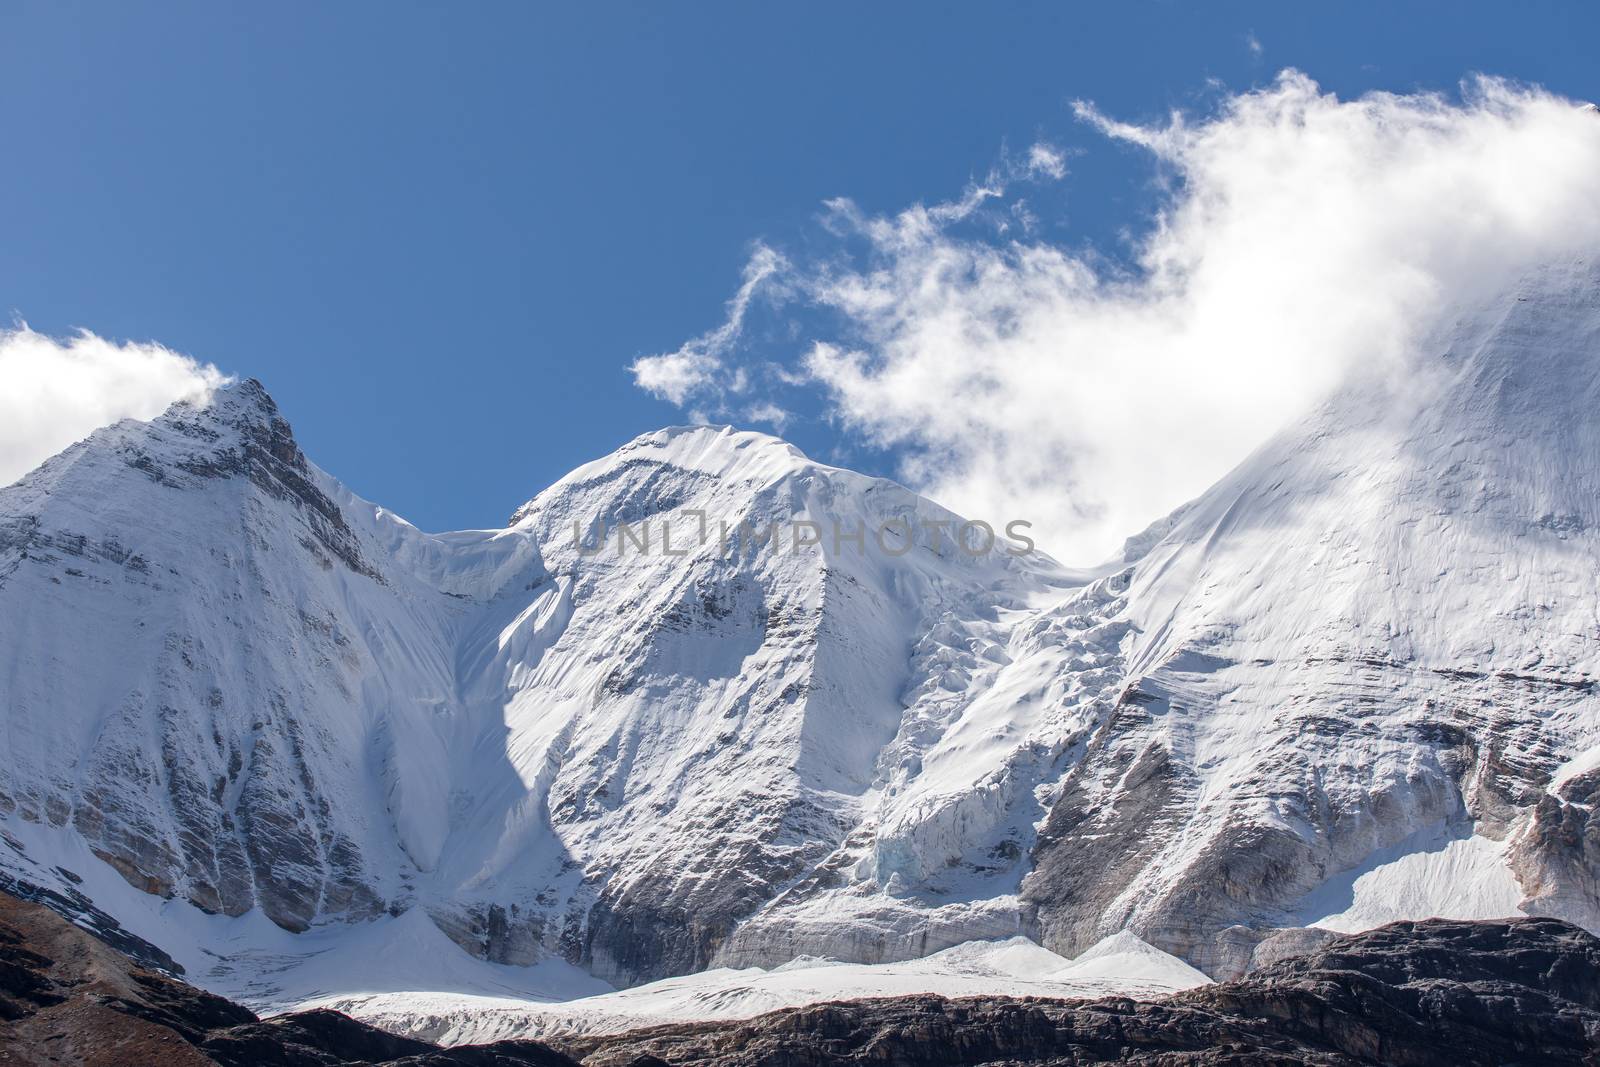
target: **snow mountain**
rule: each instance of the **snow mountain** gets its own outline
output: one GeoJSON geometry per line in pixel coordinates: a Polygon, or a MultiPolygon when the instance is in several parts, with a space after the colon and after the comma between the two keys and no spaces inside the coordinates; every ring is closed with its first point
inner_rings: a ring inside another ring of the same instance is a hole
{"type": "Polygon", "coordinates": [[[892,523],[954,522],[955,516],[895,485],[812,463],[779,440],[725,430],[687,429],[651,434],[572,474],[525,505],[504,530],[430,536],[351,494],[306,460],[274,404],[257,383],[245,382],[147,423],[125,422],[98,432],[0,494],[7,757],[0,778],[4,816],[74,833],[137,888],[232,916],[256,909],[289,931],[419,907],[469,950],[502,963],[564,956],[620,981],[703,968],[736,923],[823,861],[862,819],[881,751],[896,738],[913,644],[946,614],[973,618],[1022,607],[1025,593],[1071,580],[1049,561],[925,544],[897,557],[858,550],[848,536],[892,523]],[[649,549],[594,535],[624,523],[649,549]],[[815,522],[820,544],[796,547],[795,521],[815,522]],[[699,542],[697,515],[733,533],[699,542]]]}
{"type": "Polygon", "coordinates": [[[1395,907],[1480,918],[1528,911],[1596,927],[1594,886],[1600,827],[1589,816],[1600,776],[1585,769],[1600,737],[1600,281],[1590,263],[1540,271],[1500,298],[1463,316],[1402,381],[1361,382],[1267,445],[1171,521],[1160,539],[1130,564],[1124,685],[1068,777],[1041,833],[1026,896],[1037,904],[1046,944],[1066,953],[1111,929],[1128,927],[1210,971],[1235,972],[1263,930],[1317,923],[1337,929],[1343,911],[1368,909],[1369,925],[1409,916],[1395,907]]]}
{"type": "Polygon", "coordinates": [[[626,986],[710,968],[776,967],[807,955],[870,965],[920,958],[970,941],[1028,937],[1069,959],[1124,931],[1217,977],[1234,975],[1325,936],[1404,917],[1550,914],[1600,928],[1600,315],[1597,271],[1584,263],[1544,271],[1461,318],[1408,374],[1357,381],[1102,567],[1075,572],[1003,538],[979,553],[956,515],[897,485],[813,462],[776,438],[706,426],[649,433],[539,493],[498,530],[429,534],[351,493],[304,457],[272,399],[253,381],[90,436],[0,493],[0,866],[9,878],[69,895],[98,882],[37,842],[66,841],[137,889],[218,915],[322,934],[379,916],[420,915],[473,955],[508,965],[559,959],[626,986]]]}

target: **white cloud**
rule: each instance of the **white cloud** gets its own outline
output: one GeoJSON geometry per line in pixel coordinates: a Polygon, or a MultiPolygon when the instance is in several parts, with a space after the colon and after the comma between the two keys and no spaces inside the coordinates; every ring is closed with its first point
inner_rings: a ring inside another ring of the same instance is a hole
{"type": "Polygon", "coordinates": [[[1055,180],[1063,178],[1067,171],[1065,156],[1061,150],[1044,142],[1037,142],[1030,147],[1026,168],[1029,174],[1036,177],[1040,176],[1055,180]]]}
{"type": "Polygon", "coordinates": [[[152,419],[177,399],[198,399],[228,379],[215,368],[155,344],[115,343],[84,331],[63,340],[36,333],[24,325],[12,330],[0,330],[0,485],[9,484],[55,454],[99,428],[123,418],[152,419]]]}
{"type": "Polygon", "coordinates": [[[1107,135],[1149,149],[1166,173],[1165,191],[1132,272],[1051,244],[974,235],[957,225],[1005,193],[991,181],[950,205],[916,206],[890,217],[867,216],[846,201],[830,204],[830,226],[868,248],[856,258],[785,270],[781,283],[837,319],[827,331],[816,330],[799,364],[846,427],[872,442],[902,451],[905,479],[956,510],[992,519],[1031,518],[1043,545],[1073,563],[1103,558],[1131,533],[1207,488],[1262,440],[1323,396],[1355,367],[1403,368],[1452,302],[1497,287],[1535,262],[1600,249],[1600,122],[1594,112],[1543,91],[1485,78],[1467,84],[1461,96],[1376,94],[1341,101],[1292,70],[1267,88],[1230,97],[1211,115],[1144,127],[1113,121],[1086,104],[1078,113],[1107,135]]]}
{"type": "Polygon", "coordinates": [[[723,383],[724,359],[738,341],[752,300],[762,285],[787,266],[782,257],[764,245],[759,245],[744,269],[741,285],[727,307],[727,316],[722,325],[687,342],[674,352],[637,358],[629,367],[638,386],[680,407],[694,395],[725,389],[736,392],[744,391],[740,368],[734,368],[732,378],[723,383]]]}
{"type": "Polygon", "coordinates": [[[1258,58],[1262,56],[1264,48],[1261,42],[1254,32],[1247,32],[1245,39],[1245,43],[1248,50],[1252,56],[1258,58]]]}
{"type": "Polygon", "coordinates": [[[769,425],[779,434],[783,433],[793,418],[791,413],[769,401],[755,404],[744,412],[744,419],[748,422],[769,425]]]}

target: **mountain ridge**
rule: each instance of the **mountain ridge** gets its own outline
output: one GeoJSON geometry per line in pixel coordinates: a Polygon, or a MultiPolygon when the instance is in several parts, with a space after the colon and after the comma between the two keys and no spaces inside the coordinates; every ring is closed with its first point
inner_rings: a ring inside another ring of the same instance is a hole
{"type": "MultiPolygon", "coordinates": [[[[712,722],[739,716],[815,786],[777,768],[764,772],[783,801],[765,832],[795,841],[760,845],[780,871],[823,823],[870,776],[870,753],[892,733],[893,677],[849,664],[845,649],[878,632],[891,675],[906,622],[878,626],[876,614],[915,615],[929,598],[974,595],[1014,564],[923,546],[891,575],[867,559],[841,558],[837,544],[701,543],[688,564],[665,554],[584,554],[568,537],[569,520],[654,516],[689,505],[764,529],[847,502],[849,526],[950,514],[890,483],[811,463],[777,439],[702,428],[646,435],[534,497],[508,530],[429,535],[353,495],[305,460],[265,390],[251,380],[219,391],[210,406],[180,405],[153,423],[112,426],[0,495],[21,535],[7,542],[9,572],[66,613],[84,606],[61,598],[64,580],[84,579],[96,593],[124,584],[117,617],[80,613],[92,628],[146,630],[152,605],[164,610],[165,634],[139,658],[158,662],[147,686],[125,687],[146,668],[106,669],[75,706],[132,705],[107,721],[90,713],[77,727],[31,710],[49,703],[48,663],[88,652],[13,647],[13,698],[9,730],[53,736],[40,748],[78,754],[54,781],[0,782],[0,807],[86,836],[135,885],[233,915],[257,906],[286,928],[420,904],[455,938],[490,956],[528,961],[546,953],[588,954],[523,909],[563,877],[569,902],[592,894],[552,841],[551,818],[583,823],[608,818],[603,779],[561,786],[580,727],[553,725],[539,695],[566,686],[554,700],[638,703],[639,684],[732,692],[712,722]],[[868,689],[880,725],[807,725],[814,650],[836,648],[837,670],[818,682],[845,696],[868,689]],[[101,520],[74,502],[92,498],[141,539],[111,553],[134,567],[92,574],[64,562],[100,540],[75,529],[101,520]],[[229,664],[230,650],[205,644],[219,622],[271,643],[270,661],[229,664]],[[592,617],[607,653],[576,646],[538,673],[554,642],[592,617]],[[493,740],[517,714],[530,715],[521,749],[493,740]],[[775,676],[739,680],[738,658],[759,655],[775,676]],[[621,632],[603,620],[636,613],[641,599],[656,605],[621,632]],[[101,760],[86,794],[76,785],[83,759],[101,760]],[[751,700],[791,709],[779,717],[750,716],[751,700]],[[224,674],[243,668],[199,693],[190,673],[224,674]],[[734,659],[721,637],[731,627],[748,635],[734,659]],[[541,883],[493,896],[506,877],[541,883]],[[196,524],[210,558],[188,553],[196,524]],[[529,812],[530,788],[558,790],[529,812]],[[162,516],[157,529],[139,530],[137,514],[162,516]],[[215,751],[178,753],[209,735],[215,751]],[[268,714],[224,706],[237,695],[268,714]],[[119,791],[110,783],[130,777],[144,787],[119,791]],[[160,724],[161,738],[147,736],[146,713],[160,724]],[[860,626],[831,621],[865,611],[860,626]],[[534,700],[525,714],[505,694],[534,700]],[[711,640],[718,665],[700,658],[711,640]]],[[[634,724],[599,721],[588,760],[616,762],[616,745],[650,743],[634,724]]],[[[742,884],[756,860],[747,853],[725,876],[742,884]]],[[[683,777],[655,785],[680,793],[683,777]]]]}
{"type": "MultiPolygon", "coordinates": [[[[284,929],[304,930],[422,909],[456,944],[497,964],[563,960],[621,985],[718,966],[773,966],[806,954],[870,964],[921,956],[971,940],[1026,936],[1067,957],[1125,929],[1219,978],[1267,964],[1319,922],[1338,929],[1440,907],[1494,918],[1509,908],[1600,926],[1598,772],[1581,761],[1600,748],[1600,629],[1592,593],[1600,577],[1600,285],[1587,261],[1549,269],[1460,318],[1407,379],[1359,381],[1259,449],[1214,488],[1133,538],[1113,563],[1074,571],[1039,553],[968,552],[948,535],[960,517],[896,484],[813,462],[781,440],[721,426],[647,433],[535,494],[504,529],[428,534],[350,492],[306,459],[264,388],[248,380],[149,422],[108,426],[0,493],[0,681],[13,760],[0,769],[0,816],[81,840],[134,887],[236,918],[258,910],[284,929]]],[[[0,866],[46,889],[71,881],[19,843],[0,866]]]]}

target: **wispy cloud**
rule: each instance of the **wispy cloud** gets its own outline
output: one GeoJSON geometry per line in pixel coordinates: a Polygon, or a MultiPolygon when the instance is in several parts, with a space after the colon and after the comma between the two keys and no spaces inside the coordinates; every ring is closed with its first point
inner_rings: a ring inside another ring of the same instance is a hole
{"type": "Polygon", "coordinates": [[[771,402],[767,401],[753,405],[743,412],[744,421],[770,426],[779,434],[783,433],[793,419],[793,414],[771,402]]]}
{"type": "Polygon", "coordinates": [[[1044,142],[1037,142],[1030,147],[1026,166],[1031,175],[1056,180],[1063,178],[1067,170],[1065,156],[1061,150],[1044,142]]]}
{"type": "MultiPolygon", "coordinates": [[[[752,271],[792,297],[799,338],[783,377],[821,391],[830,412],[851,433],[903,456],[903,478],[961,512],[992,518],[1022,515],[1035,521],[1045,546],[1077,563],[1106,556],[1126,536],[1205,489],[1267,436],[1322,398],[1356,366],[1404,368],[1453,301],[1491,289],[1540,260],[1600,248],[1600,124],[1593,111],[1538,89],[1485,78],[1467,83],[1460,96],[1372,94],[1343,101],[1289,70],[1268,87],[1224,98],[1213,112],[1148,126],[1121,122],[1084,103],[1078,115],[1105,135],[1149,150],[1166,175],[1133,269],[980,222],[1002,216],[1015,166],[952,201],[876,217],[845,200],[830,202],[825,222],[841,239],[836,254],[791,264],[764,249],[752,271]]],[[[671,395],[690,405],[725,391],[737,371],[748,370],[744,395],[795,388],[764,368],[775,354],[739,352],[737,320],[747,302],[736,297],[729,326],[682,348],[691,370],[671,395]]]]}
{"type": "Polygon", "coordinates": [[[727,377],[725,359],[739,339],[752,301],[761,287],[787,266],[783,258],[766,245],[758,245],[745,267],[740,287],[728,304],[725,322],[709,332],[686,342],[673,352],[638,358],[629,366],[638,386],[681,407],[692,397],[704,399],[708,393],[720,394],[730,390],[743,391],[737,367],[727,377]]]}
{"type": "Polygon", "coordinates": [[[152,343],[115,343],[85,331],[64,339],[52,338],[22,326],[0,332],[0,485],[10,484],[46,459],[103,426],[123,418],[151,419],[178,399],[198,399],[228,380],[217,368],[152,343]]]}

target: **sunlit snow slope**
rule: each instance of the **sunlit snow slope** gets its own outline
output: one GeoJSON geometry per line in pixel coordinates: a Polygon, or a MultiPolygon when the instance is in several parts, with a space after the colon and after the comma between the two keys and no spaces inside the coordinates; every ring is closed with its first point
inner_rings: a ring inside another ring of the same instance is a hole
{"type": "MultiPolygon", "coordinates": [[[[1600,776],[1590,771],[1551,789],[1556,769],[1594,744],[1600,718],[1595,679],[1600,658],[1600,285],[1590,264],[1542,272],[1497,302],[1464,318],[1402,383],[1358,385],[1270,443],[1181,514],[1129,571],[1125,686],[1070,774],[1045,827],[1025,896],[1038,903],[1046,945],[1066,953],[1124,926],[1214,971],[1241,963],[1249,937],[1229,927],[1293,924],[1305,918],[1302,898],[1425,830],[1434,840],[1412,839],[1419,852],[1444,851],[1444,839],[1485,838],[1474,862],[1413,863],[1403,911],[1504,914],[1519,884],[1526,909],[1594,925],[1595,830],[1588,806],[1600,776]],[[1471,870],[1489,882],[1476,891],[1451,882],[1471,870]]],[[[1367,911],[1374,923],[1402,917],[1394,906],[1367,911]]]]}

